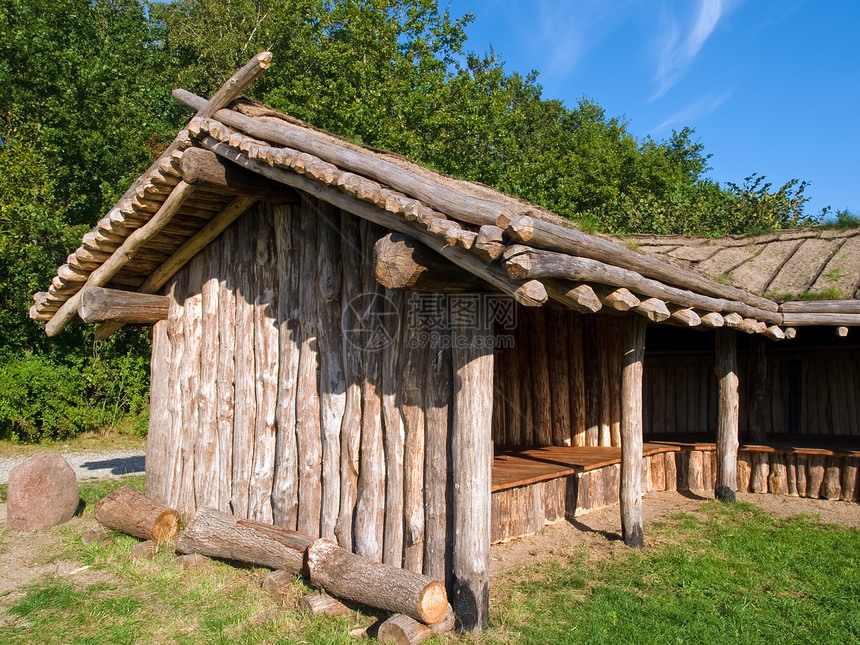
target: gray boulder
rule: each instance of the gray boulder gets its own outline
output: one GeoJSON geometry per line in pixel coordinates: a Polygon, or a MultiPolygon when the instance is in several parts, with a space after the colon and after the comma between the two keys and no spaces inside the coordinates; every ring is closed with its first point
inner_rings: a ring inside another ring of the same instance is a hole
{"type": "Polygon", "coordinates": [[[74,516],[79,504],[79,494],[76,474],[64,457],[56,453],[42,453],[31,458],[12,469],[9,476],[7,498],[7,522],[10,529],[28,532],[48,528],[67,522],[74,516]]]}

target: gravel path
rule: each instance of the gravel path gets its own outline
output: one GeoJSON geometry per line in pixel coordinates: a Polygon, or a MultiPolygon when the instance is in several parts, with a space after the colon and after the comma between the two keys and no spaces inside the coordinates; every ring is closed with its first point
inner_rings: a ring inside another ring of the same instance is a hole
{"type": "MultiPolygon", "coordinates": [[[[124,450],[122,451],[94,451],[61,453],[75,470],[79,480],[113,478],[131,474],[142,474],[144,470],[144,452],[140,450],[124,450]]],[[[0,484],[6,484],[12,468],[29,458],[21,455],[20,457],[0,458],[0,484]]]]}

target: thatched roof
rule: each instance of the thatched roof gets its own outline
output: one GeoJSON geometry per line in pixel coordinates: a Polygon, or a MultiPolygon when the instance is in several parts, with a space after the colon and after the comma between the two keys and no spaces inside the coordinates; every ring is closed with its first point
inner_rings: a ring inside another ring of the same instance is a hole
{"type": "Polygon", "coordinates": [[[836,313],[833,305],[783,311],[802,312],[788,320],[768,292],[797,294],[834,287],[848,298],[856,291],[860,277],[860,231],[799,231],[747,238],[704,239],[636,236],[621,241],[583,233],[551,212],[481,185],[456,180],[389,153],[359,146],[245,99],[217,104],[221,90],[209,101],[177,89],[173,96],[199,111],[164,154],[131,187],[62,265],[47,292],[35,294],[31,317],[48,321],[47,332],[53,336],[77,313],[83,287],[100,286],[154,293],[189,259],[257,199],[297,200],[297,189],[412,238],[525,305],[540,306],[550,300],[582,312],[595,312],[603,307],[640,314],[655,322],[714,327],[726,325],[778,339],[783,337],[782,324],[860,324],[860,310],[836,313]],[[232,185],[193,184],[183,160],[191,149],[213,151],[223,163],[265,184],[249,194],[232,185]]]}
{"type": "Polygon", "coordinates": [[[698,238],[683,236],[656,236],[634,235],[627,238],[641,252],[672,264],[733,285],[759,295],[768,295],[780,301],[793,300],[805,297],[824,296],[828,299],[860,298],[860,230],[816,229],[783,231],[751,236],[730,236],[718,238],[698,238]]]}

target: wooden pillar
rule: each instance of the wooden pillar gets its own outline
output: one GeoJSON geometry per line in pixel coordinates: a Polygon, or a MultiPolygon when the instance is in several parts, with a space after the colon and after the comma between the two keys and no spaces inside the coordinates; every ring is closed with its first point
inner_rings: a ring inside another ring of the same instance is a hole
{"type": "Polygon", "coordinates": [[[764,443],[766,436],[766,419],[768,402],[767,395],[767,360],[765,350],[765,341],[758,335],[749,336],[750,349],[750,362],[748,372],[750,376],[749,435],[749,442],[759,444],[764,443]]]}
{"type": "Polygon", "coordinates": [[[621,428],[621,478],[620,505],[623,541],[630,547],[640,547],[644,546],[642,511],[642,473],[643,451],[642,424],[642,384],[645,337],[647,320],[643,317],[630,315],[626,320],[622,343],[622,393],[621,428]]]}
{"type": "Polygon", "coordinates": [[[736,500],[738,437],[739,415],[739,403],[736,346],[736,333],[731,328],[716,329],[716,370],[719,389],[717,446],[717,472],[715,490],[715,498],[725,502],[732,502],[736,500]]]}
{"type": "MultiPolygon", "coordinates": [[[[479,631],[486,628],[488,620],[489,596],[491,482],[492,450],[493,362],[490,332],[475,326],[457,326],[452,324],[452,366],[454,378],[454,403],[452,437],[452,457],[454,524],[453,573],[451,603],[461,628],[470,631],[479,631]]],[[[452,302],[459,296],[452,296],[452,302]]]]}

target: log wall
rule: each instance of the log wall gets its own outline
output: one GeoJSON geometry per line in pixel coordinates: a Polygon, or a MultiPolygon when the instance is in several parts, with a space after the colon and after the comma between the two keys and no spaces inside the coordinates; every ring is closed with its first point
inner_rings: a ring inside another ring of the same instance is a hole
{"type": "MultiPolygon", "coordinates": [[[[451,346],[451,300],[422,294],[422,303],[410,302],[411,294],[385,292],[374,280],[372,245],[387,231],[305,196],[300,205],[261,205],[250,210],[179,272],[163,290],[171,297],[168,319],[157,324],[154,338],[147,494],[189,517],[202,505],[317,536],[333,537],[354,552],[446,581],[450,587],[457,551],[471,549],[469,540],[454,540],[455,517],[451,439],[457,400],[451,346]],[[413,315],[423,307],[427,316],[413,315]]],[[[491,351],[470,369],[490,383],[494,360],[491,351]]],[[[484,505],[489,519],[489,483],[485,498],[472,501],[484,505]]]]}
{"type": "MultiPolygon", "coordinates": [[[[838,352],[830,350],[798,350],[767,343],[767,368],[762,409],[756,413],[766,434],[791,435],[860,435],[860,350],[849,348],[838,352]]],[[[718,412],[717,384],[714,372],[714,355],[712,351],[685,353],[646,354],[644,385],[644,433],[651,437],[688,433],[716,435],[718,412]]],[[[749,438],[754,392],[752,362],[748,352],[741,350],[738,357],[740,409],[739,430],[741,438],[749,438]]]]}
{"type": "Polygon", "coordinates": [[[622,316],[588,315],[546,307],[532,308],[516,306],[514,325],[496,329],[496,362],[494,386],[493,440],[496,447],[539,446],[620,446],[621,384],[620,327],[623,322],[622,316]]]}

